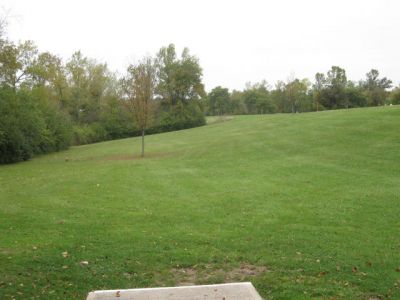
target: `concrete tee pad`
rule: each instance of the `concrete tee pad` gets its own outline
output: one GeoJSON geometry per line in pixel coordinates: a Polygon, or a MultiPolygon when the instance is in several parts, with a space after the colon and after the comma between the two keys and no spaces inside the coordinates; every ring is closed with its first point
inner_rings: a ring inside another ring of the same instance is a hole
{"type": "Polygon", "coordinates": [[[90,292],[86,300],[114,300],[118,299],[125,300],[160,300],[164,299],[169,300],[245,300],[263,300],[250,282],[244,282],[242,283],[234,283],[210,285],[186,286],[177,287],[149,288],[118,290],[107,290],[90,292]]]}

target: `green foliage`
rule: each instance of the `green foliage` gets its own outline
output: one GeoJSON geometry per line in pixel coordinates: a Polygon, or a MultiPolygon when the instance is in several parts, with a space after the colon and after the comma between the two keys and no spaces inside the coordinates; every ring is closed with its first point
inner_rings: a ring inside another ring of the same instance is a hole
{"type": "Polygon", "coordinates": [[[231,109],[230,108],[230,96],[229,91],[227,88],[223,88],[219,86],[213,89],[208,95],[209,114],[214,115],[223,115],[229,113],[231,109]]]}
{"type": "Polygon", "coordinates": [[[174,44],[171,44],[167,47],[161,48],[157,56],[158,82],[156,92],[162,100],[164,105],[167,104],[173,106],[198,100],[205,96],[204,86],[201,80],[202,74],[202,70],[196,57],[190,55],[188,48],[184,49],[179,60],[177,57],[174,44]]]}
{"type": "Polygon", "coordinates": [[[390,102],[393,104],[400,104],[400,87],[398,87],[394,89],[390,94],[390,102]]]}
{"type": "Polygon", "coordinates": [[[132,115],[126,108],[122,101],[116,97],[110,97],[103,105],[101,110],[100,123],[103,124],[105,130],[106,130],[108,139],[115,139],[129,137],[134,135],[135,131],[135,123],[134,119],[132,115]]]}
{"type": "Polygon", "coordinates": [[[386,77],[379,79],[379,72],[373,68],[371,71],[366,74],[366,80],[360,83],[365,90],[366,97],[370,106],[377,106],[385,104],[388,94],[386,90],[392,86],[392,81],[387,79],[386,77]]]}
{"type": "MultiPolygon", "coordinates": [[[[76,145],[132,136],[139,134],[138,128],[143,128],[139,119],[132,117],[140,110],[136,107],[133,112],[127,104],[129,97],[124,89],[123,82],[108,70],[106,65],[84,56],[81,52],[75,52],[65,64],[59,57],[47,52],[40,53],[31,41],[16,44],[0,37],[0,85],[2,89],[2,112],[8,116],[2,119],[1,136],[2,157],[0,163],[26,160],[36,154],[65,149],[72,143],[76,145]]],[[[151,101],[157,109],[155,119],[160,123],[146,124],[147,132],[152,133],[188,128],[205,124],[203,101],[205,94],[201,78],[202,71],[197,58],[189,54],[188,49],[184,49],[180,57],[176,55],[173,44],[160,50],[155,60],[153,89],[158,88],[156,97],[151,93],[151,101]]]]}
{"type": "Polygon", "coordinates": [[[361,86],[357,86],[351,82],[349,82],[347,87],[346,90],[346,98],[348,102],[348,107],[352,108],[353,107],[364,107],[368,105],[368,100],[365,94],[364,90],[361,86]]]}
{"type": "Polygon", "coordinates": [[[70,143],[70,126],[66,116],[63,115],[57,108],[45,103],[41,103],[35,99],[29,91],[23,90],[17,92],[13,89],[5,87],[0,89],[0,114],[2,117],[0,120],[0,163],[10,163],[29,159],[35,154],[42,154],[67,148],[70,143]]]}
{"type": "Polygon", "coordinates": [[[156,89],[157,99],[160,103],[158,110],[158,115],[159,125],[154,126],[153,131],[177,130],[200,126],[205,124],[205,117],[202,108],[202,103],[201,99],[206,96],[202,82],[202,71],[197,58],[189,54],[189,50],[185,48],[182,53],[180,59],[178,59],[175,50],[175,46],[172,44],[167,47],[161,48],[156,59],[158,82],[156,89]]]}
{"type": "Polygon", "coordinates": [[[347,108],[349,107],[346,95],[347,78],[345,70],[337,66],[332,66],[331,70],[328,71],[324,85],[324,89],[322,91],[321,104],[326,108],[334,109],[343,108],[347,108]]]}
{"type": "Polygon", "coordinates": [[[191,128],[193,127],[202,126],[206,124],[206,122],[204,114],[200,107],[199,103],[193,102],[194,103],[176,105],[171,109],[167,111],[160,112],[159,117],[158,125],[150,129],[150,132],[162,132],[178,130],[191,128]]]}
{"type": "Polygon", "coordinates": [[[267,84],[264,80],[263,82],[254,84],[252,85],[248,83],[246,88],[243,92],[242,97],[243,97],[243,101],[246,107],[246,111],[250,114],[258,114],[273,113],[275,110],[268,89],[267,84]]]}
{"type": "Polygon", "coordinates": [[[73,128],[73,144],[78,145],[93,143],[105,140],[107,140],[107,134],[106,130],[102,127],[102,124],[96,123],[92,123],[89,125],[75,125],[73,128]]]}
{"type": "Polygon", "coordinates": [[[307,79],[300,80],[296,78],[291,80],[286,84],[285,89],[287,99],[290,106],[290,109],[292,113],[302,112],[311,110],[311,99],[308,94],[309,86],[310,85],[307,79]]]}
{"type": "Polygon", "coordinates": [[[47,52],[40,52],[32,41],[14,43],[4,38],[4,22],[0,21],[0,86],[3,90],[3,98],[10,97],[2,100],[2,110],[10,115],[3,118],[0,138],[5,155],[0,161],[8,162],[28,159],[35,154],[61,150],[67,148],[70,142],[74,144],[84,144],[137,135],[144,132],[155,133],[189,128],[205,124],[205,115],[292,113],[331,109],[381,105],[391,103],[399,103],[396,90],[389,95],[388,90],[393,83],[385,77],[379,79],[379,72],[373,69],[366,74],[366,79],[357,85],[347,79],[345,70],[335,65],[325,74],[317,73],[313,87],[307,79],[293,78],[286,82],[279,81],[273,90],[264,81],[247,86],[243,91],[231,91],[220,86],[213,88],[207,96],[202,81],[202,70],[198,58],[190,54],[186,47],[179,56],[173,44],[161,48],[155,57],[150,57],[152,74],[150,84],[143,83],[144,90],[151,90],[148,97],[151,114],[138,118],[142,110],[129,104],[130,100],[138,98],[138,89],[132,94],[133,82],[138,82],[137,78],[132,82],[133,71],[141,68],[128,68],[128,74],[122,78],[110,72],[105,63],[100,63],[83,55],[80,51],[76,52],[64,63],[60,57],[47,52]],[[21,118],[27,121],[22,123],[21,118]]]}

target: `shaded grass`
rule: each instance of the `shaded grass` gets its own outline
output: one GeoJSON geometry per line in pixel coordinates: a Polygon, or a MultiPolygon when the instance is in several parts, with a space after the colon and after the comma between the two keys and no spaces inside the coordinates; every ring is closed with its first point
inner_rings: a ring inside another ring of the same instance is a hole
{"type": "MultiPolygon", "coordinates": [[[[337,299],[400,298],[400,253],[400,171],[399,106],[289,115],[238,116],[226,122],[213,122],[204,127],[150,136],[146,138],[148,158],[140,159],[140,139],[136,138],[75,147],[67,151],[43,156],[28,162],[0,167],[0,299],[53,298],[84,298],[89,290],[143,287],[178,284],[170,274],[172,269],[213,266],[217,269],[234,269],[244,263],[266,267],[268,272],[249,278],[265,298],[294,299],[310,298],[337,299]],[[80,265],[82,260],[89,261],[88,267],[80,265]],[[70,254],[65,258],[61,255],[65,250],[70,254]]],[[[223,281],[222,277],[212,279],[215,283],[223,281]]]]}

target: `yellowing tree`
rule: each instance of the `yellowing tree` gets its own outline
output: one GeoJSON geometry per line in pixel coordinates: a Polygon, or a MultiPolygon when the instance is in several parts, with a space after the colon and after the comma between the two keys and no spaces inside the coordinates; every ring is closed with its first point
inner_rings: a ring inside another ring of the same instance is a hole
{"type": "Polygon", "coordinates": [[[144,157],[144,143],[145,131],[150,125],[155,111],[154,94],[157,81],[156,70],[153,59],[149,57],[144,59],[135,65],[130,65],[128,68],[128,74],[124,81],[127,103],[130,110],[133,114],[138,127],[141,132],[142,140],[141,156],[144,157]]]}

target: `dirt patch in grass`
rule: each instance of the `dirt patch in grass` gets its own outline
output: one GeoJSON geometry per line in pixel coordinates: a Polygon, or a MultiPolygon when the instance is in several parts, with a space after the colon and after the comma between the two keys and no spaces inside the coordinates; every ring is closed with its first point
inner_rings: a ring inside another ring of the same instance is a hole
{"type": "Polygon", "coordinates": [[[230,269],[226,269],[216,268],[209,264],[205,265],[182,268],[174,268],[170,270],[170,274],[174,281],[178,286],[183,286],[199,284],[218,283],[223,283],[236,282],[241,281],[248,280],[252,277],[258,276],[268,271],[265,266],[259,266],[246,263],[242,263],[239,267],[230,269]]]}
{"type": "Polygon", "coordinates": [[[249,277],[252,277],[260,275],[266,272],[267,268],[264,266],[259,266],[248,264],[241,264],[241,266],[230,271],[226,273],[226,279],[229,281],[235,280],[239,280],[239,281],[249,277]]]}
{"type": "Polygon", "coordinates": [[[198,270],[197,269],[188,267],[190,268],[174,268],[171,270],[171,274],[175,282],[180,286],[184,286],[195,285],[197,281],[198,274],[198,270]]]}

